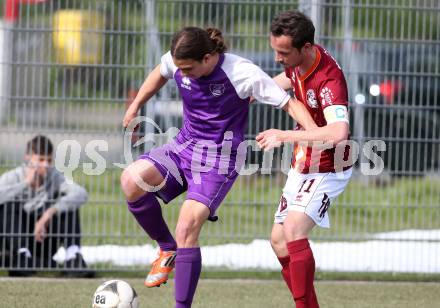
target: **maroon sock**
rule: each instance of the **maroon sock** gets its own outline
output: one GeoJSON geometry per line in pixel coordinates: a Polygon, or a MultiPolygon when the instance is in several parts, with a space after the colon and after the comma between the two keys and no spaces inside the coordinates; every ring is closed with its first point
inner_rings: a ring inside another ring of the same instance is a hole
{"type": "Polygon", "coordinates": [[[316,296],[313,283],[315,268],[315,261],[307,238],[288,242],[287,247],[290,258],[290,265],[289,263],[291,281],[292,291],[295,302],[297,308],[318,308],[319,306],[316,296]]]}
{"type": "Polygon", "coordinates": [[[278,259],[282,267],[281,272],[282,276],[288,287],[293,297],[293,293],[291,285],[290,268],[289,266],[290,262],[290,256],[289,255],[282,257],[278,257],[278,259]]]}

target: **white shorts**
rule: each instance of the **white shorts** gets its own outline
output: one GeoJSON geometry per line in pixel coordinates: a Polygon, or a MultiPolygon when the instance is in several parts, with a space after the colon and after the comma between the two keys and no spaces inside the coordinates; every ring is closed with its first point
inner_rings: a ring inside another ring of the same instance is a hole
{"type": "Polygon", "coordinates": [[[328,213],[328,209],[335,198],[343,192],[352,174],[352,168],[345,171],[334,173],[324,173],[302,174],[292,169],[289,170],[288,176],[275,216],[274,223],[282,224],[286,218],[288,211],[297,211],[305,213],[320,227],[329,228],[330,225],[328,213]]]}

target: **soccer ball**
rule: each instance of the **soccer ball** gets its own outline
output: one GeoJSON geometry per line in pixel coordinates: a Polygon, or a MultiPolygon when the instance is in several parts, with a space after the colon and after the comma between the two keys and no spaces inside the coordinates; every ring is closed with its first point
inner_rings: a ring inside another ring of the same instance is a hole
{"type": "Polygon", "coordinates": [[[127,282],[120,280],[110,280],[101,284],[96,290],[93,297],[93,304],[92,308],[139,308],[139,303],[138,298],[135,290],[127,282]]]}

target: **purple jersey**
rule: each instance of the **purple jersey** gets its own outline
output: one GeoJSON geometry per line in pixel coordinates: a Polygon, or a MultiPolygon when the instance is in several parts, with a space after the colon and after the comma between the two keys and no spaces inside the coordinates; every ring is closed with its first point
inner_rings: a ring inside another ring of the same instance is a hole
{"type": "Polygon", "coordinates": [[[229,53],[221,54],[218,63],[210,75],[194,79],[182,76],[181,71],[174,65],[170,51],[161,58],[161,75],[166,78],[174,78],[176,82],[183,101],[183,116],[184,122],[183,127],[176,139],[180,143],[190,140],[193,144],[201,140],[214,142],[220,148],[227,132],[227,138],[232,139],[232,151],[236,150],[238,146],[243,139],[246,126],[249,107],[249,99],[251,95],[261,102],[282,108],[291,97],[283,90],[265,73],[258,67],[248,60],[229,53]]]}

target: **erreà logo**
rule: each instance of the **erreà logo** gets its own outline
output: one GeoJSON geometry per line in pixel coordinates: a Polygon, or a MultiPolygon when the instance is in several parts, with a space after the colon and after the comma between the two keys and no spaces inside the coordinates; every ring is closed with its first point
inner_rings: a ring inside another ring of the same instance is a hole
{"type": "Polygon", "coordinates": [[[191,90],[191,82],[189,78],[187,77],[183,77],[182,80],[181,87],[187,89],[187,90],[191,90]]]}

